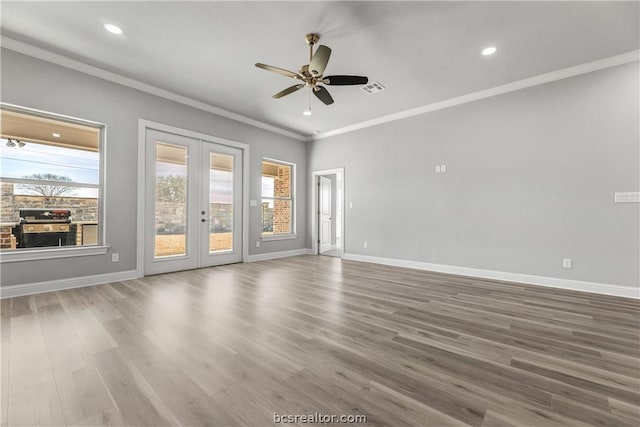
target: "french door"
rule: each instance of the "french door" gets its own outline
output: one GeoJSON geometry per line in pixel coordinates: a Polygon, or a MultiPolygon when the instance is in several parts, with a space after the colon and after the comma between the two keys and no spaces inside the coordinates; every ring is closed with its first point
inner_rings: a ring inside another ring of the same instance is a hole
{"type": "Polygon", "coordinates": [[[236,148],[174,134],[148,129],[146,134],[145,159],[145,275],[163,273],[233,263],[242,261],[242,150],[236,148]]]}

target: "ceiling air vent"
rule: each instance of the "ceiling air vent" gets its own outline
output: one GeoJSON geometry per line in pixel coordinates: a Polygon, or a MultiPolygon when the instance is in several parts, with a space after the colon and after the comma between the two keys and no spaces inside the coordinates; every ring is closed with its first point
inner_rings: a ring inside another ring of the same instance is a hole
{"type": "Polygon", "coordinates": [[[383,85],[376,81],[374,82],[369,84],[362,87],[361,86],[361,90],[370,95],[373,94],[377,93],[384,90],[385,88],[383,85]]]}

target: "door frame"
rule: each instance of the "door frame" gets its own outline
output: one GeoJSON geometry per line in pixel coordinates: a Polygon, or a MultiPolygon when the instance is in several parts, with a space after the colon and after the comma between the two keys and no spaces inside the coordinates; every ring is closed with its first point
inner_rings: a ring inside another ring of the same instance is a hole
{"type": "Polygon", "coordinates": [[[336,186],[336,192],[339,188],[341,191],[341,229],[340,227],[342,242],[342,257],[346,252],[345,219],[346,208],[345,203],[345,167],[316,171],[312,173],[311,191],[312,197],[311,223],[312,237],[312,254],[319,255],[319,248],[318,241],[319,235],[318,228],[319,224],[318,219],[318,198],[319,194],[317,182],[318,183],[318,176],[329,175],[335,175],[342,178],[340,179],[341,187],[336,186]]]}
{"type": "Polygon", "coordinates": [[[138,119],[138,142],[137,205],[136,274],[138,278],[144,277],[145,224],[145,195],[146,173],[146,161],[145,154],[147,130],[156,130],[195,139],[214,143],[240,149],[243,157],[242,164],[243,168],[242,175],[243,182],[242,189],[242,262],[246,262],[248,258],[249,242],[249,200],[250,148],[248,144],[222,138],[145,119],[138,119]]]}

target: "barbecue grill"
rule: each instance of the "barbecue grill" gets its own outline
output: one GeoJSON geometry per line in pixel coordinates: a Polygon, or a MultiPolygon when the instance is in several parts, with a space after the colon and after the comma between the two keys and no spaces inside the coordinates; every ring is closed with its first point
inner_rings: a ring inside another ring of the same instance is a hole
{"type": "Polygon", "coordinates": [[[76,224],[71,224],[71,211],[66,209],[20,209],[19,213],[20,217],[20,224],[13,228],[13,233],[17,240],[17,248],[47,247],[56,246],[70,246],[76,244],[76,236],[77,228],[76,224]]]}

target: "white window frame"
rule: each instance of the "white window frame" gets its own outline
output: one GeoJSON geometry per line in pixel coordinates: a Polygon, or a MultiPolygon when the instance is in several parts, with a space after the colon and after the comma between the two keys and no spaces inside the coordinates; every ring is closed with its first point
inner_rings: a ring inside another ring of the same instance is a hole
{"type": "Polygon", "coordinates": [[[290,198],[276,197],[264,197],[262,194],[262,183],[260,189],[260,205],[262,205],[262,199],[283,200],[291,200],[291,232],[289,233],[274,234],[264,235],[262,229],[262,216],[260,219],[260,232],[262,241],[268,241],[289,240],[297,238],[296,227],[296,206],[295,199],[297,175],[296,168],[296,164],[289,162],[272,158],[262,157],[260,164],[260,178],[262,182],[263,172],[262,174],[263,162],[267,162],[291,167],[291,172],[292,176],[291,183],[290,198]]]}
{"type": "MultiPolygon", "coordinates": [[[[35,248],[23,248],[12,250],[0,250],[0,263],[4,263],[37,260],[107,254],[109,247],[106,243],[105,212],[106,212],[105,199],[106,141],[106,124],[78,118],[6,103],[0,102],[0,109],[7,111],[31,115],[37,117],[96,128],[99,130],[99,183],[95,185],[82,184],[81,187],[92,187],[98,189],[98,245],[84,246],[51,247],[35,248]]],[[[26,180],[11,178],[4,178],[2,182],[9,182],[20,183],[26,180]]],[[[54,185],[60,182],[50,182],[54,185]]],[[[73,186],[73,183],[68,183],[73,186]]]]}

